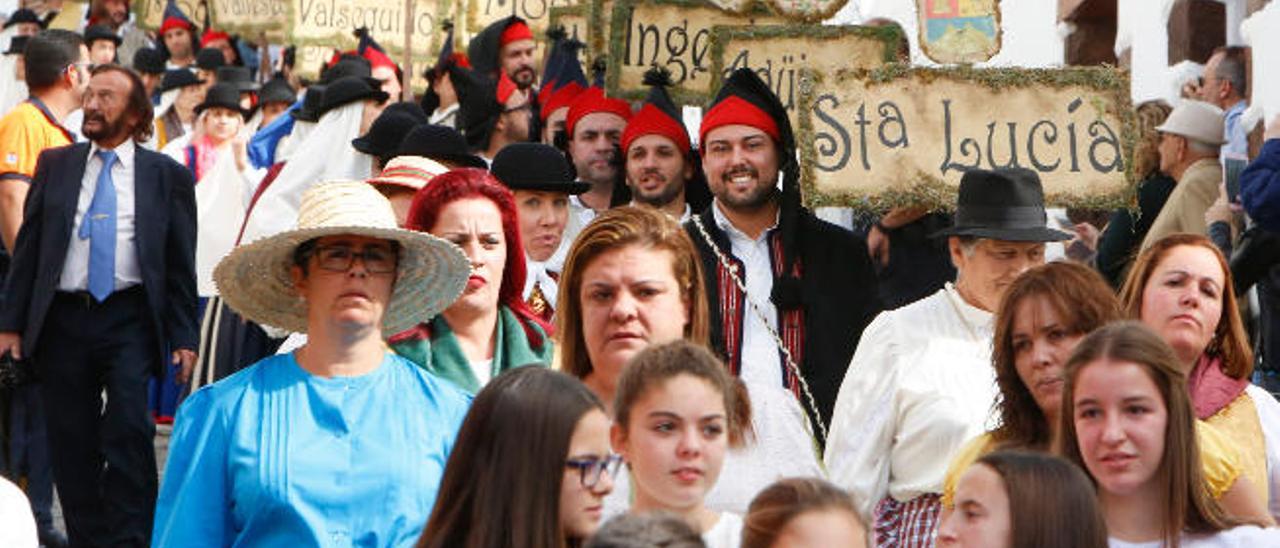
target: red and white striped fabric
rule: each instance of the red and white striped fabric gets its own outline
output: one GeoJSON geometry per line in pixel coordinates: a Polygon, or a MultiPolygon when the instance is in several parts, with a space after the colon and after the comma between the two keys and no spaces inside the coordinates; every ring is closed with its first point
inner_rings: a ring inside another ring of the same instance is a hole
{"type": "Polygon", "coordinates": [[[907,502],[900,502],[889,496],[884,497],[875,508],[873,529],[875,538],[875,546],[879,548],[930,548],[934,547],[941,516],[941,499],[939,495],[931,493],[917,497],[907,502]]]}

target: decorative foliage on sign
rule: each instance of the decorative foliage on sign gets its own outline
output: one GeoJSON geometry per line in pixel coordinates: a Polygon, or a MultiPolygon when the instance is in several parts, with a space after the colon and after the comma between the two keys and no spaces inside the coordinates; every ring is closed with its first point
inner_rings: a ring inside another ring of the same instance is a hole
{"type": "Polygon", "coordinates": [[[289,18],[289,3],[285,0],[208,0],[213,22],[216,28],[229,32],[240,33],[283,30],[289,18]]]}
{"type": "Polygon", "coordinates": [[[606,54],[609,50],[609,32],[611,28],[612,17],[616,0],[592,0],[587,4],[588,8],[587,16],[589,21],[588,27],[587,48],[593,55],[606,54]]]}
{"type": "Polygon", "coordinates": [[[494,22],[513,15],[525,19],[535,36],[540,36],[547,30],[552,8],[578,5],[578,0],[460,0],[466,3],[465,35],[469,37],[473,36],[494,22]]]}
{"type": "Polygon", "coordinates": [[[1002,33],[998,0],[916,0],[919,23],[919,43],[924,54],[936,62],[945,64],[958,63],[975,63],[988,60],[1000,50],[1002,33]]]}
{"type": "MultiPolygon", "coordinates": [[[[588,15],[589,7],[586,3],[574,6],[564,7],[552,7],[550,14],[548,28],[560,27],[564,29],[568,38],[582,42],[589,45],[589,20],[588,15]]],[[[584,62],[595,54],[590,49],[579,52],[579,60],[584,62]]]]}
{"type": "Polygon", "coordinates": [[[711,36],[711,90],[718,90],[723,80],[734,70],[745,67],[754,69],[778,96],[794,124],[798,124],[799,88],[800,73],[807,69],[822,74],[833,74],[844,69],[870,69],[893,61],[897,42],[901,36],[900,30],[891,27],[839,26],[827,25],[768,25],[750,27],[714,26],[711,36]]]}
{"type": "Polygon", "coordinates": [[[1135,132],[1127,73],[1113,68],[1032,69],[912,68],[891,64],[877,69],[848,71],[828,76],[806,71],[800,84],[802,104],[807,107],[801,118],[800,146],[805,201],[812,206],[839,205],[875,210],[906,204],[946,208],[954,206],[955,191],[964,170],[1021,166],[1039,172],[1049,204],[1102,209],[1124,205],[1132,194],[1131,158],[1135,132]]]}
{"type": "Polygon", "coordinates": [[[773,6],[778,13],[790,19],[816,23],[832,17],[846,4],[848,0],[771,0],[773,6]]]}
{"type": "Polygon", "coordinates": [[[669,90],[674,100],[686,104],[703,103],[713,92],[711,71],[712,61],[710,49],[712,28],[716,26],[747,26],[783,24],[785,20],[758,4],[743,14],[728,13],[706,2],[698,0],[621,0],[615,4],[610,24],[608,88],[609,95],[629,99],[641,99],[647,95],[648,87],[643,84],[643,75],[652,66],[660,66],[670,71],[673,85],[669,90]]]}

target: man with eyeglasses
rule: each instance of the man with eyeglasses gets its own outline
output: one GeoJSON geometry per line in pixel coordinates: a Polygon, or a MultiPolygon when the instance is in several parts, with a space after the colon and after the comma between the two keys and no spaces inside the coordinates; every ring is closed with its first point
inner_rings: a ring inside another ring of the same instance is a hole
{"type": "MultiPolygon", "coordinates": [[[[36,159],[43,150],[70,144],[74,141],[73,134],[62,125],[78,107],[89,80],[89,53],[81,35],[65,30],[48,30],[30,38],[23,56],[30,97],[0,119],[0,238],[8,254],[0,255],[0,277],[6,273],[23,216],[23,208],[36,168],[36,159]]],[[[13,458],[6,472],[13,478],[26,477],[27,490],[38,525],[38,536],[44,545],[61,546],[66,542],[54,528],[51,510],[53,481],[45,435],[43,406],[38,385],[20,386],[12,392],[7,403],[11,420],[10,446],[1,449],[13,458]]]]}
{"type": "Polygon", "coordinates": [[[455,66],[449,69],[459,97],[459,125],[470,147],[489,164],[499,151],[508,144],[531,141],[532,107],[530,92],[520,88],[503,72],[494,80],[459,67],[455,66]]]}

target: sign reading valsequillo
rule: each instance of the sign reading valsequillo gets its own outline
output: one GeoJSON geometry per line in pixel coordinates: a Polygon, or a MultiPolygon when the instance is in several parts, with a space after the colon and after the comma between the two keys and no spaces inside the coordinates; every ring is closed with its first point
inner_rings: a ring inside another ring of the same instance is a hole
{"type": "Polygon", "coordinates": [[[946,205],[963,172],[973,168],[1024,167],[1040,173],[1048,202],[1064,205],[1095,205],[1122,197],[1129,188],[1125,164],[1132,146],[1126,124],[1132,124],[1126,77],[1113,69],[911,69],[891,68],[814,77],[803,102],[808,105],[803,146],[810,147],[806,178],[810,204],[870,204],[891,197],[892,202],[914,201],[933,206],[946,205]]]}

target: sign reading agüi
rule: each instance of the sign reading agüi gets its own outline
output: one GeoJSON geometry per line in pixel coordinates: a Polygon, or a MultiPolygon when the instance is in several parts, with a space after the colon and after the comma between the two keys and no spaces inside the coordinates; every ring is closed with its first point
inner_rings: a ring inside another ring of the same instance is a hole
{"type": "Polygon", "coordinates": [[[803,149],[807,201],[814,205],[884,206],[905,203],[939,206],[951,204],[962,173],[972,168],[1025,167],[1039,172],[1048,202],[1063,205],[1099,205],[1116,203],[1129,192],[1129,175],[1126,166],[1132,147],[1132,122],[1126,73],[1108,68],[1068,69],[909,69],[893,64],[880,69],[844,72],[834,76],[806,73],[802,91],[806,109],[800,142],[803,149]]]}

